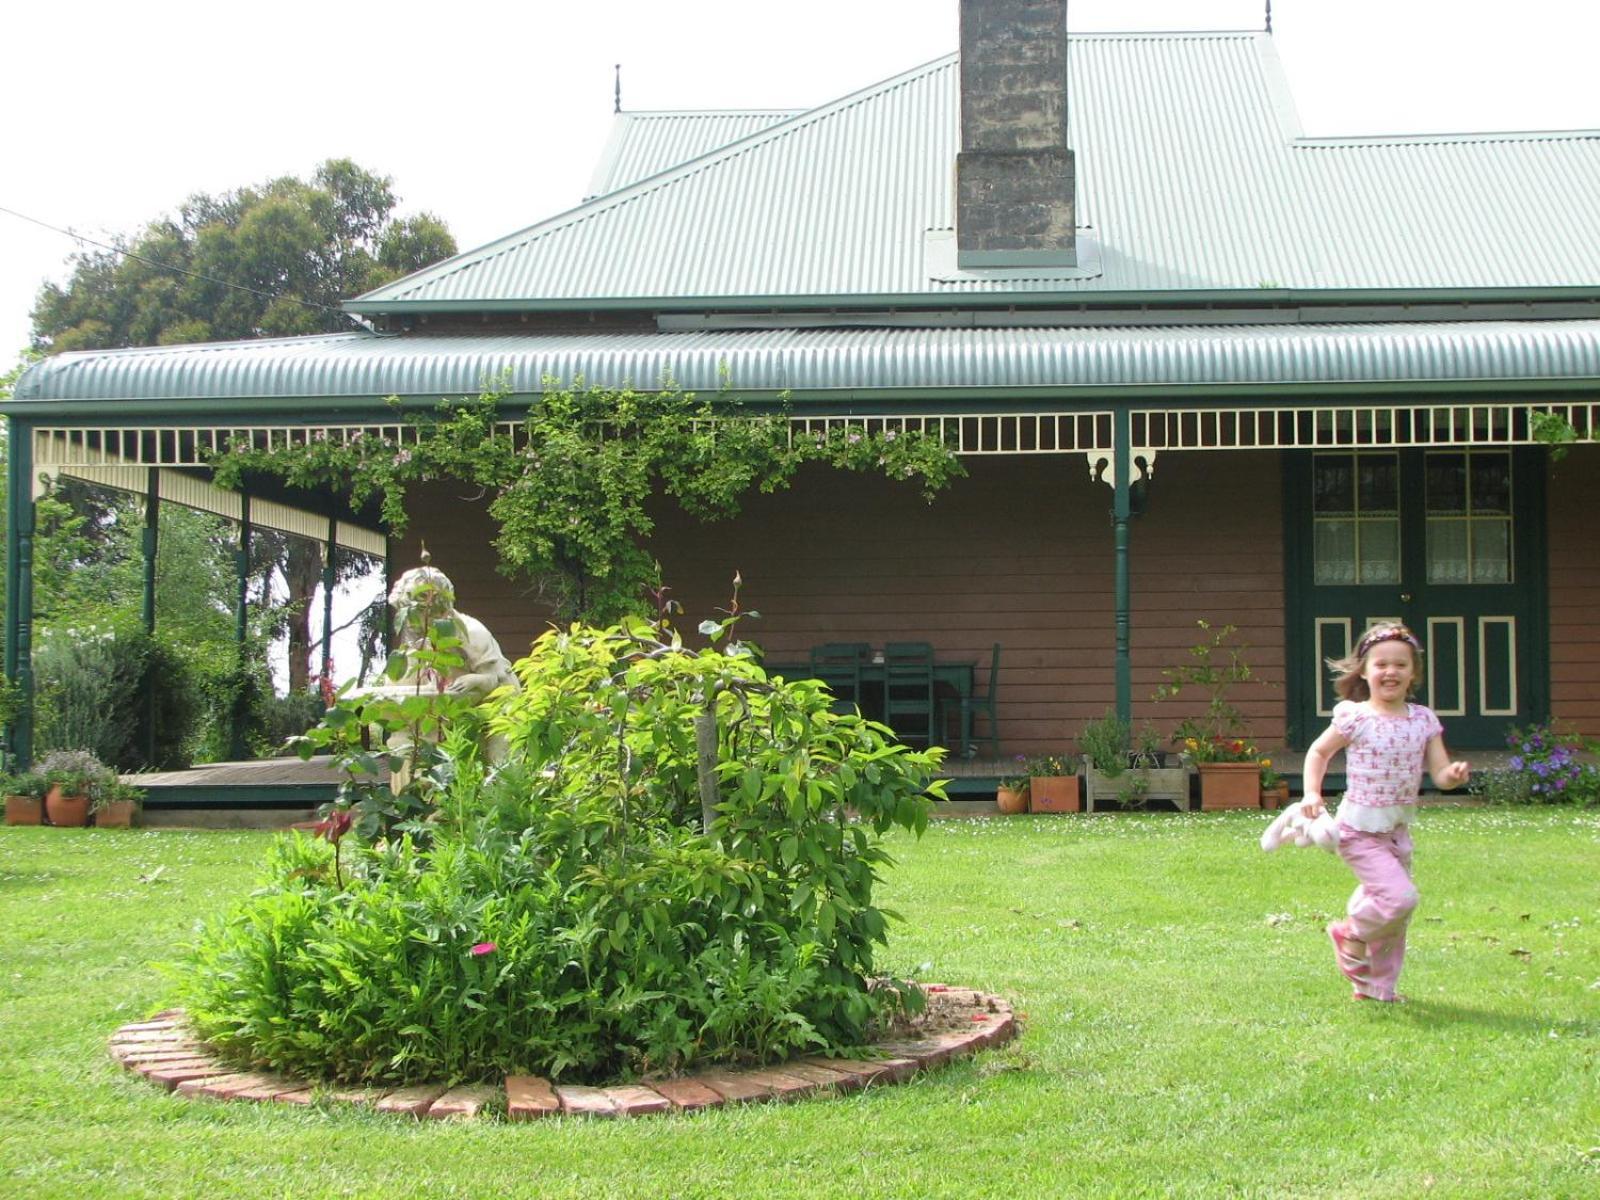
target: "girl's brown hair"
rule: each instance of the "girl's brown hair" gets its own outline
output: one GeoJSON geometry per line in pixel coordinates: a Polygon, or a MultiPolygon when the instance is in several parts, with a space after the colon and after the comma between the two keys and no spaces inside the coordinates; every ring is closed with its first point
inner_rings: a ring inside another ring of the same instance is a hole
{"type": "Polygon", "coordinates": [[[1343,658],[1326,660],[1327,665],[1334,674],[1334,689],[1342,699],[1360,702],[1370,698],[1370,689],[1364,677],[1366,657],[1373,647],[1385,641],[1401,641],[1411,647],[1414,666],[1413,676],[1407,694],[1413,694],[1421,677],[1423,666],[1423,651],[1416,636],[1405,625],[1392,623],[1372,626],[1363,634],[1353,653],[1343,658]]]}

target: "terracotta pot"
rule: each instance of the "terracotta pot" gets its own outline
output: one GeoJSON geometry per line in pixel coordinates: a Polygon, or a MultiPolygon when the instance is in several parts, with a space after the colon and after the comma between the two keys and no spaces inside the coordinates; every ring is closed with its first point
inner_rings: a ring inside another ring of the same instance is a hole
{"type": "Polygon", "coordinates": [[[104,805],[94,813],[94,823],[97,828],[130,828],[136,815],[137,805],[132,801],[114,801],[104,805]]]}
{"type": "Polygon", "coordinates": [[[36,797],[12,795],[6,797],[5,818],[6,825],[38,825],[42,823],[43,811],[43,801],[36,797]]]}
{"type": "Polygon", "coordinates": [[[1198,765],[1201,787],[1201,808],[1208,811],[1245,808],[1258,808],[1260,803],[1260,767],[1256,761],[1239,763],[1202,763],[1198,765]]]}
{"type": "Polygon", "coordinates": [[[1013,815],[1025,813],[1028,807],[1028,793],[1026,789],[1018,790],[1005,787],[997,787],[996,802],[1000,812],[1006,815],[1013,815]]]}
{"type": "Polygon", "coordinates": [[[1080,792],[1080,778],[1076,775],[1034,777],[1030,779],[1028,791],[1030,811],[1045,813],[1073,813],[1081,811],[1080,792]]]}
{"type": "Polygon", "coordinates": [[[88,795],[74,796],[63,795],[60,786],[53,786],[47,794],[45,801],[45,814],[52,825],[64,827],[82,827],[88,824],[90,801],[88,795]]]}
{"type": "Polygon", "coordinates": [[[1287,806],[1289,799],[1289,787],[1287,783],[1280,783],[1274,787],[1261,789],[1259,798],[1261,807],[1265,809],[1277,810],[1287,806]]]}

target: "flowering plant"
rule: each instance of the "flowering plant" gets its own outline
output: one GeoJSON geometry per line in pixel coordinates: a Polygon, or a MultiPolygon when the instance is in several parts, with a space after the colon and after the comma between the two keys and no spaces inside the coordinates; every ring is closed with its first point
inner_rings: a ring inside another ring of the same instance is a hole
{"type": "Polygon", "coordinates": [[[1081,756],[1070,753],[1028,756],[1024,761],[1024,770],[1029,777],[1057,777],[1077,775],[1081,762],[1081,756]]]}
{"type": "Polygon", "coordinates": [[[1260,787],[1265,790],[1274,790],[1284,782],[1283,776],[1274,769],[1271,758],[1263,758],[1259,761],[1260,773],[1260,787]]]}
{"type": "Polygon", "coordinates": [[[1507,803],[1568,803],[1591,804],[1600,802],[1600,767],[1581,758],[1587,746],[1579,736],[1557,732],[1546,723],[1508,731],[1507,744],[1512,753],[1503,766],[1485,772],[1482,781],[1474,787],[1492,801],[1507,803]]]}
{"type": "Polygon", "coordinates": [[[1254,744],[1247,739],[1230,737],[1216,734],[1196,736],[1191,733],[1183,737],[1182,744],[1187,755],[1194,763],[1246,763],[1259,761],[1259,752],[1254,744]]]}

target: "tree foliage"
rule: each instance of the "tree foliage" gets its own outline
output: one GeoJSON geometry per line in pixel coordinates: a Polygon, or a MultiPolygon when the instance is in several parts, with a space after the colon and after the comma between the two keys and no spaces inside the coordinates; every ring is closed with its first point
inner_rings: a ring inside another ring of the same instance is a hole
{"type": "Polygon", "coordinates": [[[495,544],[503,571],[533,581],[559,618],[605,622],[634,611],[661,581],[646,541],[653,528],[652,501],[663,496],[702,520],[732,517],[750,491],[771,492],[786,486],[803,463],[819,462],[918,483],[929,498],[963,471],[958,460],[938,437],[918,432],[856,426],[793,438],[786,413],[752,413],[730,395],[707,399],[671,386],[658,391],[564,388],[550,380],[519,423],[501,415],[502,390],[442,403],[434,413],[413,415],[396,436],[371,432],[331,439],[314,430],[296,443],[265,449],[239,444],[214,463],[219,484],[241,487],[252,471],[274,475],[303,488],[348,490],[356,504],[375,501],[391,532],[402,533],[408,522],[405,499],[409,485],[438,479],[464,481],[485,491],[499,529],[495,544]]]}
{"type": "Polygon", "coordinates": [[[46,283],[32,313],[36,348],[53,352],[293,335],[348,330],[352,320],[338,310],[339,302],[455,253],[455,242],[442,222],[428,214],[396,219],[392,181],[342,159],[321,163],[309,182],[287,176],[217,196],[199,194],[112,250],[89,250],[74,256],[72,276],[64,286],[46,283]]]}

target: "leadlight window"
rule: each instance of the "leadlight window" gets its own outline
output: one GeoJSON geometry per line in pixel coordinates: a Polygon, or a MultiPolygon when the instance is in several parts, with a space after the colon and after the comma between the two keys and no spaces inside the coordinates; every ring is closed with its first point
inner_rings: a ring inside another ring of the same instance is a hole
{"type": "Polygon", "coordinates": [[[1315,584],[1322,585],[1389,584],[1400,582],[1399,456],[1393,453],[1324,453],[1313,456],[1313,547],[1315,584]]]}
{"type": "Polygon", "coordinates": [[[1426,469],[1426,549],[1428,582],[1440,584],[1512,583],[1512,478],[1510,453],[1497,451],[1429,452],[1426,469]]]}

